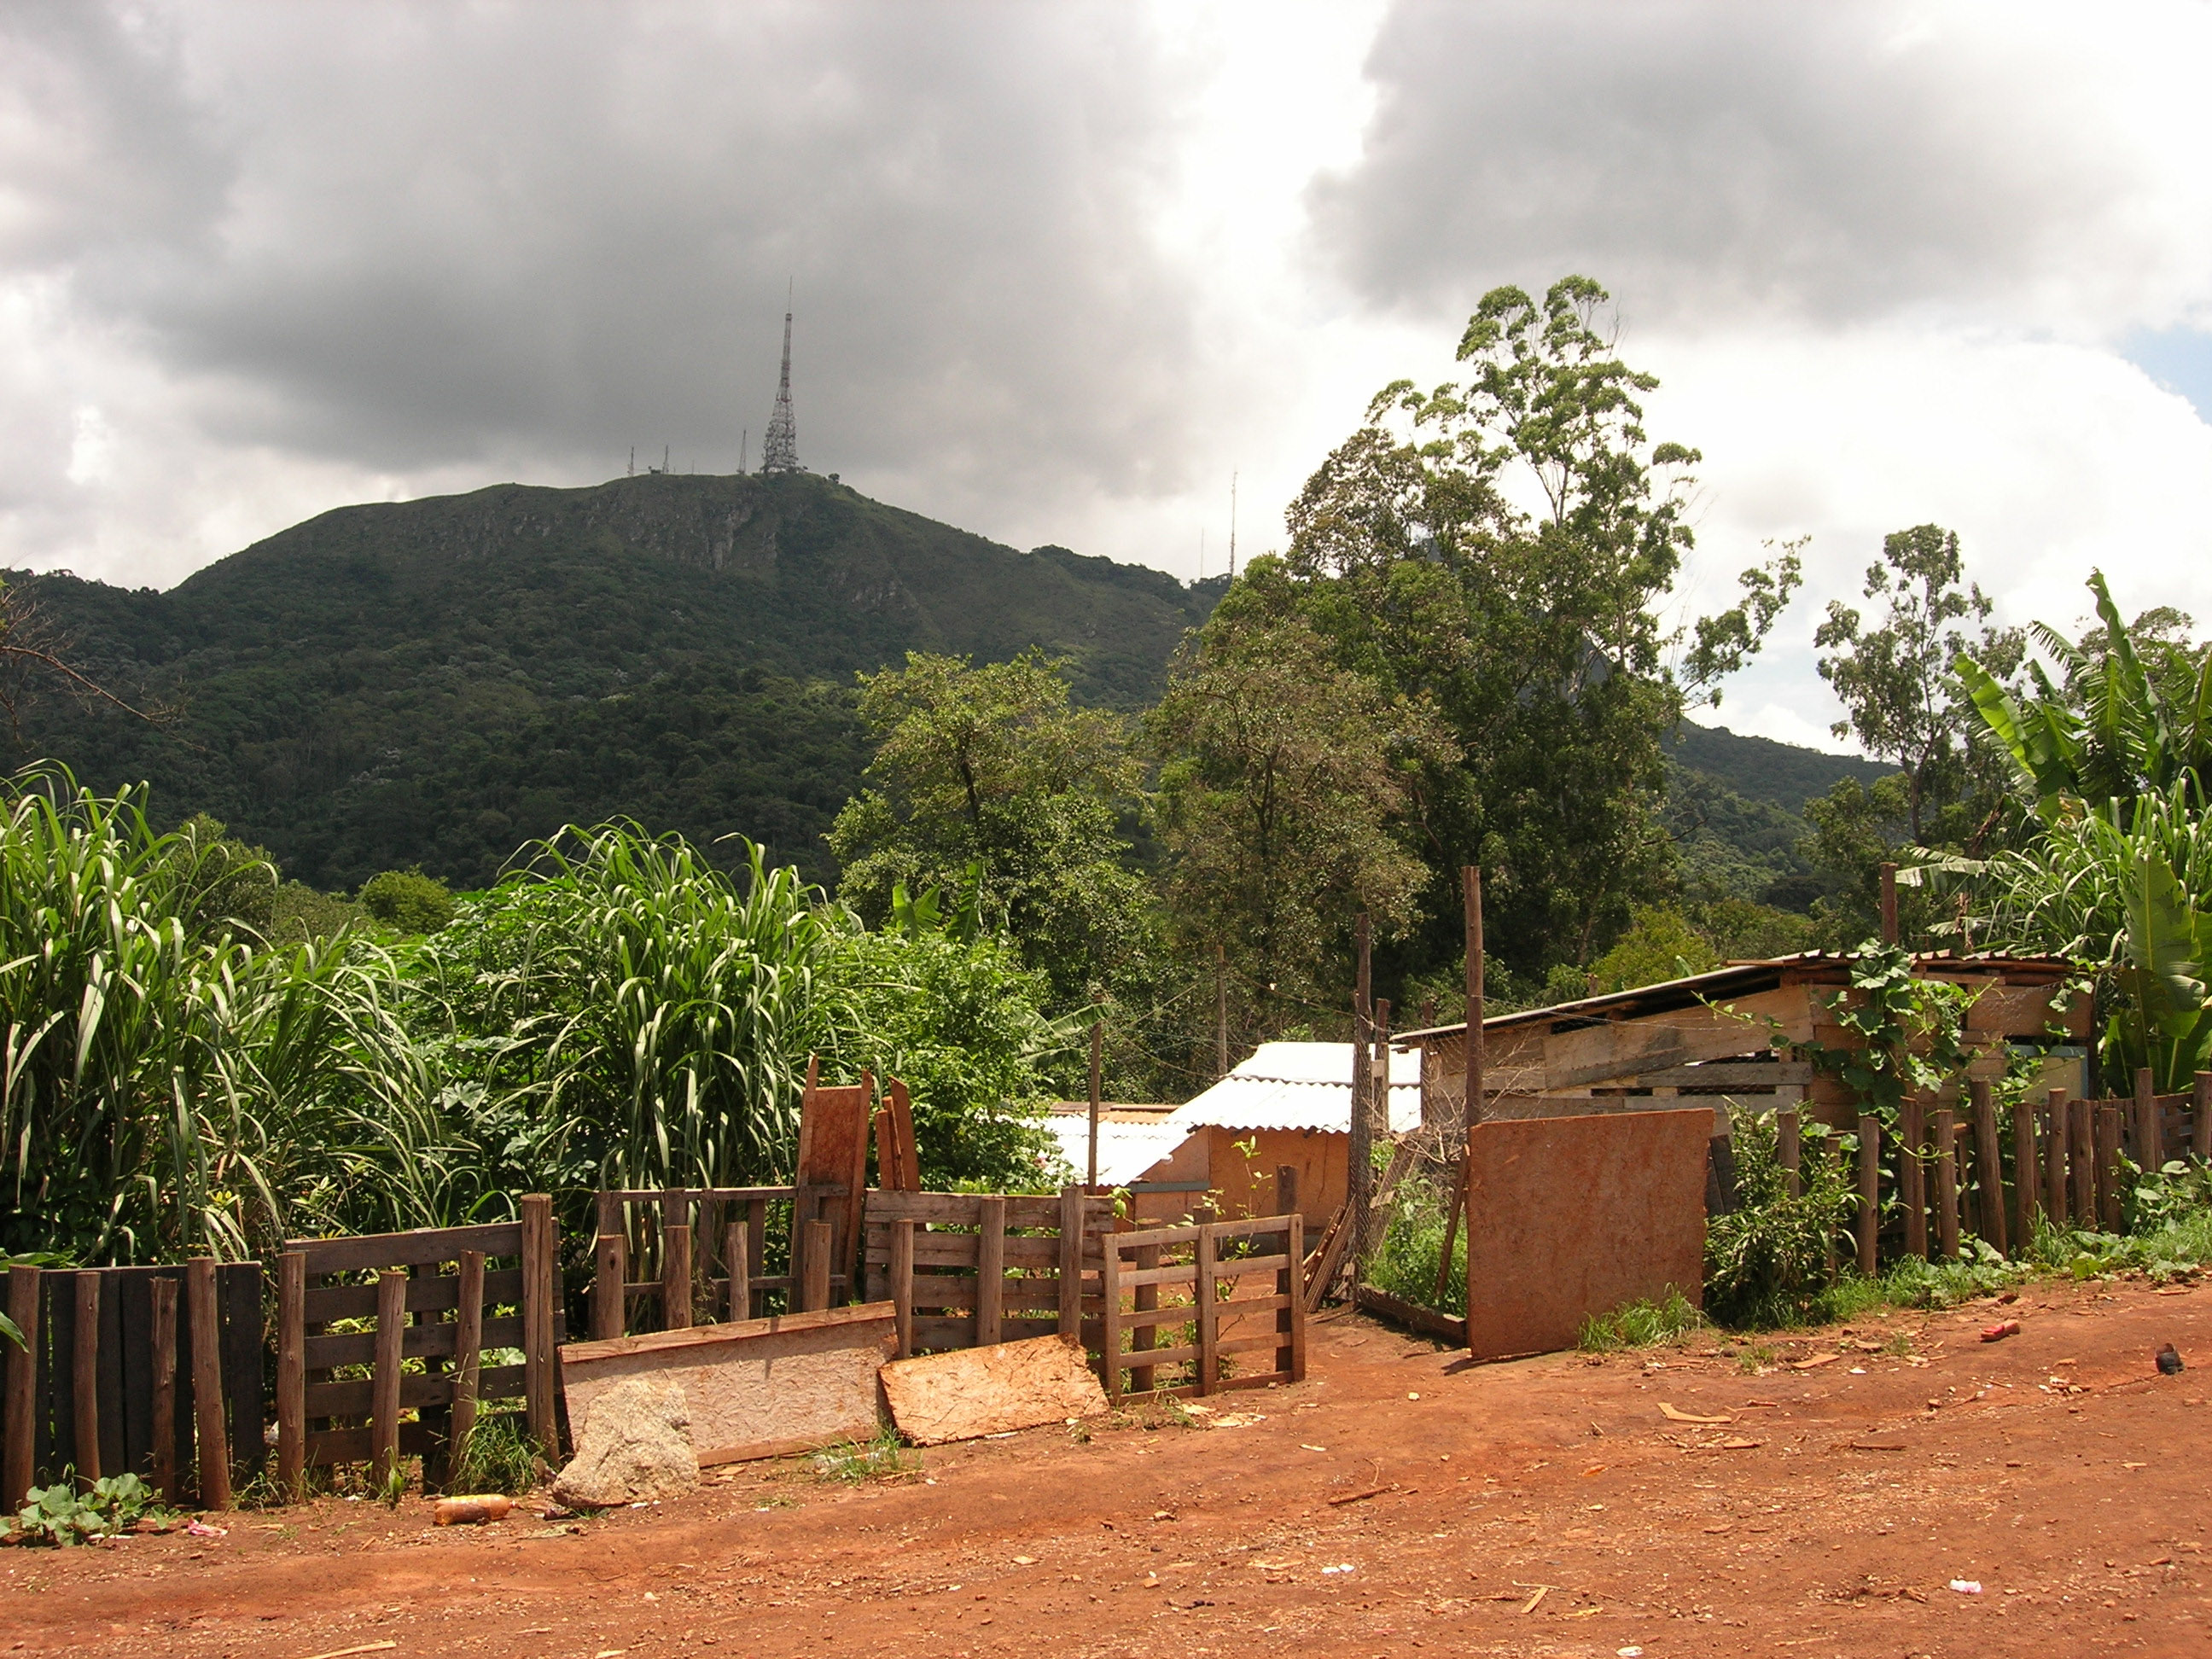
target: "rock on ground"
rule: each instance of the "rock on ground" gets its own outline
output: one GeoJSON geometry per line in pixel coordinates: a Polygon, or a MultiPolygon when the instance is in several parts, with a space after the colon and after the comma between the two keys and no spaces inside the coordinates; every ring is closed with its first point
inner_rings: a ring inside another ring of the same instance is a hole
{"type": "Polygon", "coordinates": [[[615,1386],[594,1402],[580,1434],[576,1455],[557,1477],[553,1491],[556,1499],[571,1506],[600,1508],[668,1497],[692,1490],[699,1484],[699,1464],[688,1431],[689,1411],[682,1386],[631,1377],[615,1386]]]}

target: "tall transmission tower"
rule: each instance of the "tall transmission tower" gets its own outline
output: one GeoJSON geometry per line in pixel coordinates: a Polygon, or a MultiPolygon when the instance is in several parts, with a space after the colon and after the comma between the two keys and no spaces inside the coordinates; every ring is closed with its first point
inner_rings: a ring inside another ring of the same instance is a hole
{"type": "Polygon", "coordinates": [[[790,388],[792,313],[787,303],[780,383],[770,420],[764,434],[762,471],[765,473],[797,472],[805,471],[799,459],[790,388]]]}

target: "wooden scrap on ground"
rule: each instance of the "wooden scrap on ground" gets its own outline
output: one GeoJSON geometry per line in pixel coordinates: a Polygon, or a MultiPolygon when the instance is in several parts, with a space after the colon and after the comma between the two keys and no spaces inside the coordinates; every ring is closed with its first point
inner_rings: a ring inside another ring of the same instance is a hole
{"type": "Polygon", "coordinates": [[[1052,1335],[895,1361],[882,1369],[882,1385],[897,1429],[910,1440],[923,1446],[972,1438],[1100,1414],[1108,1410],[1104,1390],[1079,1340],[1052,1335]]]}
{"type": "Polygon", "coordinates": [[[884,1302],[568,1345],[559,1350],[572,1421],[584,1422],[596,1397],[621,1380],[640,1375],[678,1382],[684,1389],[697,1461],[702,1466],[781,1455],[874,1435],[878,1424],[877,1375],[894,1340],[895,1308],[884,1302]]]}

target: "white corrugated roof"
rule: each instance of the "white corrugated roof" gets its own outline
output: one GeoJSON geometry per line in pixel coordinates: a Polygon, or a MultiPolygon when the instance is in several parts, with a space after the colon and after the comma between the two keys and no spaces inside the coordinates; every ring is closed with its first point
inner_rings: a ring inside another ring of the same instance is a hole
{"type": "MultiPolygon", "coordinates": [[[[1138,1178],[1156,1164],[1172,1154],[1188,1136],[1188,1129],[1165,1116],[1151,1122],[1122,1122],[1103,1119],[1099,1126],[1099,1181],[1103,1185],[1121,1185],[1138,1178]]],[[[1056,1137],[1069,1167],[1080,1180],[1087,1170],[1089,1127],[1087,1115],[1053,1114],[1045,1123],[1056,1137]]]]}
{"type": "MultiPolygon", "coordinates": [[[[1349,1042],[1267,1042],[1217,1084],[1171,1114],[1165,1122],[1175,1127],[1176,1140],[1189,1129],[1207,1126],[1233,1129],[1296,1128],[1349,1132],[1352,1047],[1349,1042]]],[[[1403,1133],[1420,1122],[1420,1054],[1393,1051],[1389,1061],[1389,1122],[1392,1133],[1403,1133]]]]}

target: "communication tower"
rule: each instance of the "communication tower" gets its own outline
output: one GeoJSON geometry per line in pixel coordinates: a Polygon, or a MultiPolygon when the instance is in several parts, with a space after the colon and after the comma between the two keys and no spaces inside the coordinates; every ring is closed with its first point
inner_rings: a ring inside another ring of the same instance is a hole
{"type": "Polygon", "coordinates": [[[785,319],[783,346],[779,389],[764,437],[762,471],[765,473],[804,471],[797,453],[796,434],[790,390],[792,312],[787,308],[785,319]]]}

